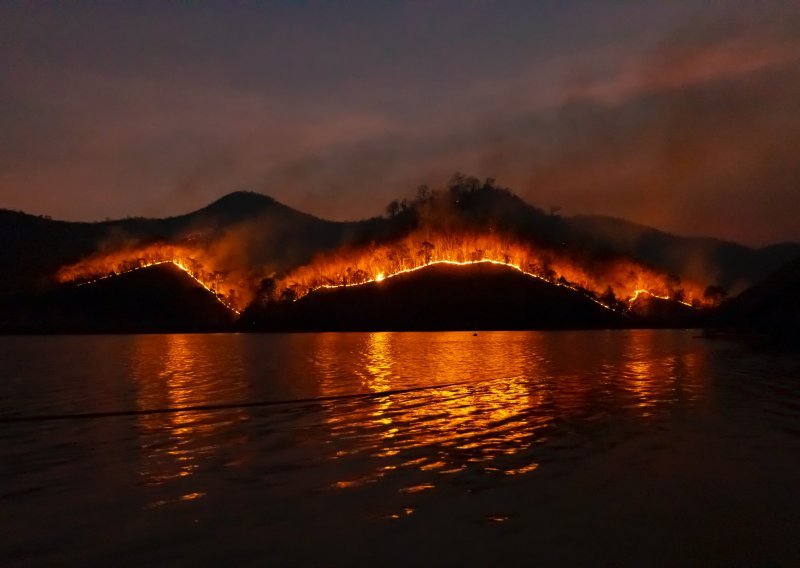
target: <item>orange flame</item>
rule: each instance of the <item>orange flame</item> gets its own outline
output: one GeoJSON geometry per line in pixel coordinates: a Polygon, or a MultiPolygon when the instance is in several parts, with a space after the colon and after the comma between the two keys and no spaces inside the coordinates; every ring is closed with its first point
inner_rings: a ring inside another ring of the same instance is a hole
{"type": "Polygon", "coordinates": [[[403,238],[385,244],[373,244],[367,247],[341,250],[335,253],[320,256],[309,264],[295,269],[279,280],[276,286],[278,294],[288,291],[296,299],[318,289],[361,285],[372,282],[379,282],[435,264],[467,265],[479,263],[488,263],[507,266],[529,276],[589,294],[595,301],[610,308],[615,301],[624,301],[629,305],[644,293],[663,299],[674,299],[686,305],[701,306],[707,304],[702,285],[678,281],[632,260],[617,258],[600,262],[577,258],[566,253],[536,248],[528,244],[492,233],[448,233],[419,230],[403,238]]]}
{"type": "MultiPolygon", "coordinates": [[[[446,232],[420,229],[404,237],[385,243],[339,249],[332,253],[320,255],[310,263],[292,270],[275,281],[274,298],[300,298],[318,289],[362,285],[373,282],[379,282],[435,264],[466,265],[485,263],[507,266],[528,276],[581,292],[603,306],[616,309],[625,304],[629,306],[643,294],[664,299],[673,299],[696,307],[709,305],[703,295],[704,287],[696,283],[678,281],[632,260],[620,258],[605,259],[601,261],[577,257],[566,252],[544,249],[492,232],[446,232]]],[[[214,295],[225,306],[239,314],[256,296],[258,287],[264,275],[238,266],[220,268],[220,261],[197,244],[167,244],[161,243],[96,254],[59,270],[55,276],[58,281],[86,284],[151,266],[170,263],[181,269],[214,295]]]]}
{"type": "Polygon", "coordinates": [[[215,263],[200,247],[174,244],[155,244],[144,247],[123,249],[108,253],[99,253],[86,258],[74,264],[61,267],[55,275],[56,280],[61,283],[74,282],[84,285],[153,266],[170,264],[182,270],[200,285],[213,294],[220,303],[237,314],[252,300],[253,285],[250,278],[236,270],[220,270],[215,267],[215,263]]]}

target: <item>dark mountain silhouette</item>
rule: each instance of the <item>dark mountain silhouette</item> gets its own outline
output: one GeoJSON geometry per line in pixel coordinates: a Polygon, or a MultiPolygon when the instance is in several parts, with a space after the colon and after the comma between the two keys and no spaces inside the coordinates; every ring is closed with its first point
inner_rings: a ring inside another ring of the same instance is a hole
{"type": "Polygon", "coordinates": [[[566,220],[578,245],[589,249],[610,250],[626,255],[680,277],[701,282],[712,282],[720,285],[734,295],[764,277],[786,262],[800,254],[800,245],[793,243],[784,243],[758,248],[751,248],[740,244],[712,238],[681,237],[638,224],[612,217],[579,215],[566,220]]]}
{"type": "Polygon", "coordinates": [[[646,325],[650,327],[700,327],[705,325],[708,320],[708,310],[698,310],[674,300],[655,297],[646,294],[642,294],[628,305],[628,312],[637,323],[646,325]]]}
{"type": "Polygon", "coordinates": [[[578,292],[535,279],[507,267],[488,264],[467,266],[434,265],[380,282],[351,287],[318,290],[298,300],[269,305],[263,308],[253,307],[243,314],[241,324],[245,329],[279,331],[425,330],[558,329],[623,327],[631,323],[621,314],[605,308],[578,292]]]}
{"type": "Polygon", "coordinates": [[[402,234],[423,223],[452,225],[508,231],[542,246],[568,249],[594,255],[625,255],[663,271],[682,277],[721,285],[733,293],[755,283],[790,259],[800,255],[800,245],[791,243],[756,249],[713,239],[680,237],[617,219],[585,216],[565,217],[549,214],[524,202],[507,190],[461,176],[456,178],[435,200],[429,190],[415,200],[398,204],[399,209],[391,218],[380,217],[354,222],[326,221],[295,210],[263,195],[243,191],[232,193],[197,211],[184,215],[160,219],[133,218],[92,223],[58,221],[0,209],[0,263],[4,268],[4,276],[0,282],[0,297],[12,295],[22,290],[46,287],[57,269],[95,252],[126,245],[197,240],[212,244],[230,240],[247,263],[266,271],[281,272],[308,262],[314,255],[348,244],[358,245],[402,234]]]}
{"type": "Polygon", "coordinates": [[[167,264],[150,267],[84,286],[66,285],[47,293],[22,297],[12,306],[7,306],[7,316],[0,324],[0,331],[36,333],[115,333],[138,332],[181,332],[227,330],[232,329],[234,320],[232,313],[215,299],[213,295],[176,267],[167,264]]]}
{"type": "Polygon", "coordinates": [[[218,242],[236,233],[242,233],[237,241],[253,264],[273,261],[275,270],[284,270],[295,264],[306,262],[316,252],[343,242],[350,231],[350,224],[325,221],[289,208],[266,196],[249,192],[235,192],[224,197],[204,208],[189,214],[161,219],[133,218],[92,223],[59,221],[6,210],[0,210],[0,263],[4,268],[4,276],[0,283],[0,297],[8,297],[24,290],[49,288],[53,274],[62,266],[99,251],[152,242],[176,242],[201,239],[208,243],[218,242]]]}
{"type": "Polygon", "coordinates": [[[740,330],[765,332],[774,334],[800,336],[800,258],[790,262],[761,282],[749,288],[739,295],[720,306],[713,321],[716,326],[726,328],[735,328],[740,330]]]}
{"type": "Polygon", "coordinates": [[[512,234],[540,246],[556,250],[564,250],[597,258],[625,256],[661,271],[684,279],[719,285],[732,295],[757,282],[789,260],[800,255],[800,243],[783,243],[761,248],[751,248],[740,244],[707,237],[681,237],[642,225],[611,217],[592,215],[565,217],[545,211],[527,203],[506,189],[494,186],[492,180],[482,181],[456,174],[445,190],[435,192],[423,187],[417,198],[409,204],[406,216],[444,225],[486,228],[512,234]]]}
{"type": "MultiPolygon", "coordinates": [[[[600,261],[606,258],[625,256],[677,277],[719,285],[733,293],[759,281],[792,258],[800,256],[800,245],[789,243],[757,249],[715,239],[680,237],[622,220],[595,216],[563,217],[528,204],[507,189],[457,174],[445,187],[434,191],[422,185],[415,198],[391,203],[386,216],[351,222],[327,221],[295,210],[264,195],[241,191],[230,194],[193,213],[161,219],[132,218],[92,223],[59,221],[0,209],[0,266],[4,267],[0,284],[0,312],[8,329],[35,321],[37,314],[24,314],[21,306],[51,306],[31,298],[56,298],[65,290],[53,280],[58,269],[95,253],[159,243],[193,243],[235,260],[254,274],[281,274],[309,262],[314,256],[345,246],[361,246],[402,236],[419,227],[497,231],[538,246],[600,261]]],[[[665,321],[682,321],[673,305],[657,309],[665,321]]],[[[41,321],[50,321],[45,314],[41,321]]]]}

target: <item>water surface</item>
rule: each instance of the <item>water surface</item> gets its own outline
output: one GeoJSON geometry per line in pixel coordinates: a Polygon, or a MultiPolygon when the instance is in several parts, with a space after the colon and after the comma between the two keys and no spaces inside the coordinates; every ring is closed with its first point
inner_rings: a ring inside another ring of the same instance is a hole
{"type": "Polygon", "coordinates": [[[127,564],[222,562],[245,564],[427,564],[784,566],[800,565],[800,401],[798,360],[695,338],[692,331],[642,331],[580,332],[406,333],[0,337],[0,434],[0,565],[127,564]],[[77,414],[90,416],[61,420],[27,420],[77,414]]]}

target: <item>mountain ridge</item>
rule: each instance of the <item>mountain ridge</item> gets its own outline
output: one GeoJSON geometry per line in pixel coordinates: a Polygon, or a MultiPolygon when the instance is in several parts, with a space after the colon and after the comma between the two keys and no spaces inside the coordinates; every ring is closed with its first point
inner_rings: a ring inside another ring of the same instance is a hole
{"type": "MultiPolygon", "coordinates": [[[[383,218],[378,216],[355,220],[332,220],[299,210],[283,203],[268,194],[250,190],[234,190],[214,200],[206,205],[188,212],[164,217],[152,217],[136,216],[94,221],[76,221],[53,218],[48,215],[39,215],[0,207],[0,223],[17,219],[23,219],[44,224],[53,224],[101,227],[182,220],[210,213],[222,213],[235,218],[234,212],[239,210],[239,215],[244,218],[255,215],[252,210],[246,210],[242,205],[255,205],[261,208],[254,213],[261,213],[266,204],[284,212],[316,220],[321,222],[340,225],[350,225],[383,218]]],[[[611,215],[579,213],[571,216],[554,215],[572,224],[578,225],[603,223],[607,225],[624,225],[626,229],[652,233],[665,237],[687,241],[717,245],[734,245],[739,248],[754,251],[761,251],[787,247],[800,247],[800,242],[784,241],[758,246],[754,246],[727,239],[710,236],[688,236],[611,215]]],[[[529,207],[536,207],[518,196],[513,195],[519,202],[529,207]]]]}
{"type": "Polygon", "coordinates": [[[268,304],[262,307],[253,306],[242,314],[240,325],[244,330],[261,331],[372,331],[377,330],[410,331],[611,328],[624,327],[632,322],[625,315],[601,305],[578,291],[533,278],[506,266],[482,263],[464,266],[436,264],[379,282],[369,282],[364,285],[317,290],[297,300],[268,304]]]}
{"type": "Polygon", "coordinates": [[[0,209],[0,263],[7,268],[6,277],[0,283],[0,297],[9,298],[22,290],[52,286],[52,276],[60,267],[98,252],[156,242],[196,242],[219,250],[222,246],[263,273],[281,273],[310,261],[314,256],[346,246],[365,246],[402,235],[426,222],[462,226],[490,231],[509,230],[544,247],[572,249],[600,257],[622,255],[676,276],[717,284],[735,292],[757,282],[789,260],[800,255],[800,243],[783,243],[757,248],[710,237],[684,237],[618,218],[594,215],[561,216],[541,210],[505,188],[457,174],[446,188],[438,190],[421,187],[415,200],[390,203],[388,216],[352,221],[330,221],[294,209],[265,194],[251,191],[233,191],[201,208],[181,215],[161,218],[137,217],[96,222],[64,221],[0,209]]]}

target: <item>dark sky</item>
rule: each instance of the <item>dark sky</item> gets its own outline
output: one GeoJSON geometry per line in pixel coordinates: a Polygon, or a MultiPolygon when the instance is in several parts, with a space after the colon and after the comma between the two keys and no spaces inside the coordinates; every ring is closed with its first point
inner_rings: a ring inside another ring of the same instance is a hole
{"type": "Polygon", "coordinates": [[[719,236],[757,245],[800,238],[800,5],[796,2],[545,2],[103,2],[3,2],[0,6],[0,206],[80,221],[132,215],[164,216],[193,210],[234,189],[261,190],[290,205],[330,219],[352,219],[379,214],[390,199],[411,194],[419,183],[442,184],[456,171],[499,180],[535,205],[562,205],[566,214],[599,213],[619,216],[682,234],[719,236]]]}

